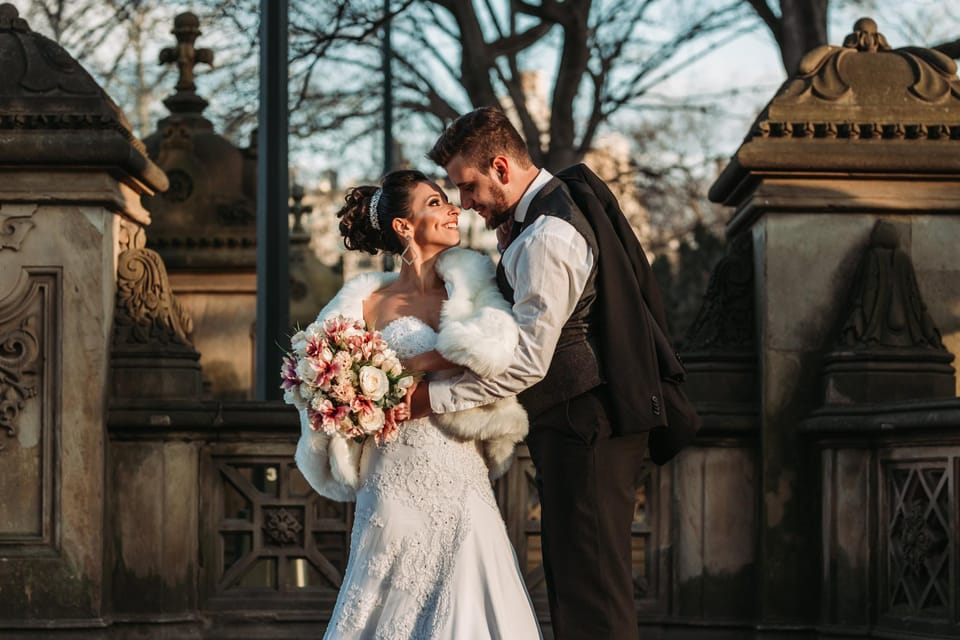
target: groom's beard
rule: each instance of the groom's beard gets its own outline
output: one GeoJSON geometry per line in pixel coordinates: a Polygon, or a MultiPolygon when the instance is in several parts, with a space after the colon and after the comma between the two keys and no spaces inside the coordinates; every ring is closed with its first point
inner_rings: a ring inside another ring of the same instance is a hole
{"type": "Polygon", "coordinates": [[[491,184],[490,189],[493,202],[488,208],[491,215],[487,218],[486,223],[487,229],[494,230],[508,220],[513,213],[515,208],[510,206],[506,197],[504,190],[499,185],[491,184]]]}

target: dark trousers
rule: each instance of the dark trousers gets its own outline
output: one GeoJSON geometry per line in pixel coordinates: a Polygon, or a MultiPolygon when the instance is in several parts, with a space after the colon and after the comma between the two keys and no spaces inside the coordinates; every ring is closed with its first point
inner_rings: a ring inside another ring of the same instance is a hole
{"type": "Polygon", "coordinates": [[[613,437],[606,410],[605,387],[600,386],[548,410],[533,420],[527,442],[536,470],[536,482],[541,504],[541,526],[544,563],[552,625],[556,640],[635,640],[638,636],[632,577],[631,532],[636,494],[642,473],[642,460],[647,444],[647,434],[613,437]]]}

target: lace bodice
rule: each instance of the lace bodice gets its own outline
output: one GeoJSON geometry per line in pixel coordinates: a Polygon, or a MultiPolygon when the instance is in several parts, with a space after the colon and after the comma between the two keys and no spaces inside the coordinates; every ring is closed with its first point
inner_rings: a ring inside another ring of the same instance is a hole
{"type": "Polygon", "coordinates": [[[400,359],[405,359],[433,349],[437,341],[437,333],[426,322],[415,316],[401,316],[388,323],[381,331],[382,336],[389,346],[395,351],[400,359]]]}

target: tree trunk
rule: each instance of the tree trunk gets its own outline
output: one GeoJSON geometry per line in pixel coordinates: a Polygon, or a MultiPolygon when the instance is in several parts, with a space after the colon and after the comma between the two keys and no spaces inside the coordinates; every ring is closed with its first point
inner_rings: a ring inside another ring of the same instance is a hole
{"type": "Polygon", "coordinates": [[[779,43],[784,67],[789,77],[797,72],[800,61],[805,54],[816,47],[827,44],[827,13],[829,0],[781,0],[781,39],[779,43]]]}
{"type": "Polygon", "coordinates": [[[484,38],[477,16],[470,3],[451,3],[448,7],[457,22],[461,39],[461,80],[464,88],[474,107],[497,105],[497,97],[490,76],[492,62],[488,45],[484,38]]]}
{"type": "Polygon", "coordinates": [[[588,18],[591,4],[588,0],[573,4],[568,2],[567,12],[562,23],[564,38],[557,79],[552,98],[550,120],[550,141],[544,164],[549,171],[558,171],[577,162],[581,159],[576,152],[574,104],[586,71],[589,60],[588,39],[588,18]]]}

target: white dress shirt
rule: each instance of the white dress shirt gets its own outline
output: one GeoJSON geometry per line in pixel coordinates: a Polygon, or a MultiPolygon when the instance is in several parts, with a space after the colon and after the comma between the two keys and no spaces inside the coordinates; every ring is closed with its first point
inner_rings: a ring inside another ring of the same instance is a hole
{"type": "MultiPolygon", "coordinates": [[[[505,372],[493,377],[481,378],[469,370],[451,377],[430,382],[428,388],[432,412],[441,413],[468,409],[493,402],[501,398],[515,395],[542,380],[548,371],[562,328],[573,312],[584,290],[594,263],[593,253],[583,236],[569,223],[553,215],[542,215],[522,231],[501,256],[507,281],[514,290],[513,314],[519,326],[519,341],[513,363],[505,372]]],[[[542,168],[518,203],[515,213],[515,224],[524,222],[531,201],[543,186],[554,177],[542,168]]]]}

